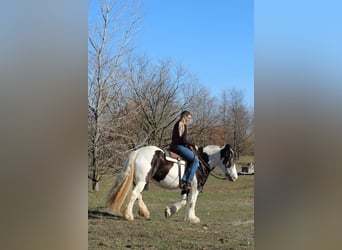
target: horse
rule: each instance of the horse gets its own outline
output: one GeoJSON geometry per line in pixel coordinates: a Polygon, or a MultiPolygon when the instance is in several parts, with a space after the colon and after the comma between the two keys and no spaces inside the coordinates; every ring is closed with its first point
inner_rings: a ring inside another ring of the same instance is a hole
{"type": "MultiPolygon", "coordinates": [[[[180,158],[176,159],[167,156],[167,152],[155,146],[145,146],[130,153],[120,173],[115,180],[108,194],[106,202],[106,208],[116,215],[120,215],[120,209],[128,194],[129,198],[123,215],[126,220],[134,220],[133,211],[133,205],[137,199],[138,205],[138,214],[146,218],[150,218],[150,214],[142,198],[142,191],[148,188],[148,183],[152,180],[164,189],[177,189],[180,185],[180,177],[184,174],[186,162],[180,158]],[[132,185],[135,187],[131,190],[132,185]]],[[[222,147],[215,145],[211,145],[199,148],[197,154],[200,161],[196,174],[191,184],[190,190],[181,192],[181,199],[172,205],[165,208],[165,217],[168,218],[174,214],[187,204],[186,213],[184,220],[190,223],[199,223],[200,219],[195,214],[195,207],[198,195],[202,190],[205,183],[208,178],[210,173],[218,165],[222,171],[222,175],[231,181],[236,181],[238,177],[235,160],[235,153],[231,146],[228,144],[222,147]]]]}

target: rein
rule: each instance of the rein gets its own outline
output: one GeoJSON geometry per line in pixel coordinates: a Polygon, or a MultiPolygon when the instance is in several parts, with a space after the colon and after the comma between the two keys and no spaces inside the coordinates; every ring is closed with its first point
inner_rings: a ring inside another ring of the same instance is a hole
{"type": "Polygon", "coordinates": [[[213,171],[211,171],[210,174],[214,177],[221,180],[225,180],[229,178],[226,177],[218,176],[216,174],[215,175],[213,171]]]}

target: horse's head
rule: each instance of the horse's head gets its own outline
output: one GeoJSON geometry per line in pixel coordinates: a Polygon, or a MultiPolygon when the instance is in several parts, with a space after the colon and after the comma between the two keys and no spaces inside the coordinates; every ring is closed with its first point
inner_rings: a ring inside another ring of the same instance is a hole
{"type": "Polygon", "coordinates": [[[220,163],[219,165],[220,167],[223,171],[225,175],[230,181],[234,181],[238,179],[238,176],[236,168],[235,159],[235,153],[234,151],[228,143],[224,148],[220,150],[220,163]]]}

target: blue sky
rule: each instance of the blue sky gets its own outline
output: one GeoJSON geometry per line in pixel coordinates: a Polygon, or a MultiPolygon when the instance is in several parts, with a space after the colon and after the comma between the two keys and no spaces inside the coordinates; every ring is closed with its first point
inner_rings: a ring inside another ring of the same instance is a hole
{"type": "Polygon", "coordinates": [[[180,63],[187,69],[198,77],[200,84],[209,89],[211,94],[218,97],[223,90],[228,90],[235,88],[242,91],[245,97],[245,104],[254,107],[254,73],[253,0],[218,0],[214,1],[184,0],[145,0],[142,27],[137,39],[138,51],[145,53],[154,60],[170,58],[180,63]]]}
{"type": "MultiPolygon", "coordinates": [[[[252,0],[166,0],[142,0],[142,28],[135,38],[137,53],[146,55],[151,59],[156,61],[170,59],[184,66],[186,70],[197,76],[199,84],[207,88],[212,96],[220,98],[223,90],[230,90],[234,88],[243,92],[245,104],[254,108],[254,8],[252,0]]],[[[88,1],[90,14],[97,4],[97,0],[93,1],[88,1]]]]}

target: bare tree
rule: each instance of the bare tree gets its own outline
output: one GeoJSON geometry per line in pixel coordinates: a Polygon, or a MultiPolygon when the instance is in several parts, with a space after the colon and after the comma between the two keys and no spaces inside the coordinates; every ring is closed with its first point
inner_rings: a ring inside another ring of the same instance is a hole
{"type": "Polygon", "coordinates": [[[254,155],[254,134],[255,136],[254,129],[254,110],[251,106],[248,110],[250,125],[247,132],[246,130],[246,132],[248,135],[246,139],[246,140],[243,141],[243,146],[242,144],[244,151],[243,149],[244,154],[253,155],[254,155]]]}
{"type": "Polygon", "coordinates": [[[140,58],[131,61],[130,70],[128,78],[128,83],[131,94],[131,99],[138,111],[135,116],[133,126],[131,129],[132,133],[136,133],[134,144],[138,147],[148,144],[156,145],[163,147],[170,143],[170,139],[171,131],[170,127],[180,113],[182,109],[188,105],[192,98],[191,91],[193,84],[191,77],[186,73],[182,67],[178,66],[174,66],[170,60],[161,62],[153,66],[146,58],[140,58]],[[184,98],[184,93],[189,94],[184,98]]]}
{"type": "Polygon", "coordinates": [[[221,119],[224,130],[224,139],[230,141],[237,153],[237,157],[239,157],[240,153],[245,153],[248,147],[250,152],[251,143],[252,145],[253,141],[251,140],[252,136],[252,114],[243,103],[243,94],[240,90],[232,89],[228,94],[224,91],[222,95],[221,113],[224,114],[221,119]]]}
{"type": "Polygon", "coordinates": [[[203,146],[210,144],[218,144],[217,133],[213,131],[217,128],[217,104],[215,98],[211,97],[208,90],[204,87],[196,88],[196,92],[189,107],[193,116],[194,121],[190,126],[191,135],[192,141],[199,145],[203,146]]]}
{"type": "Polygon", "coordinates": [[[116,130],[109,130],[108,128],[113,119],[112,115],[116,113],[120,108],[120,104],[115,100],[122,95],[123,77],[123,66],[125,58],[132,52],[131,42],[139,27],[140,18],[137,14],[135,7],[126,1],[99,1],[99,6],[96,13],[89,18],[90,22],[89,27],[90,27],[88,41],[89,41],[88,52],[88,76],[89,136],[89,162],[90,172],[89,177],[92,181],[94,190],[99,190],[99,181],[101,177],[101,171],[110,165],[113,155],[108,153],[111,147],[108,133],[114,133],[116,130]]]}

